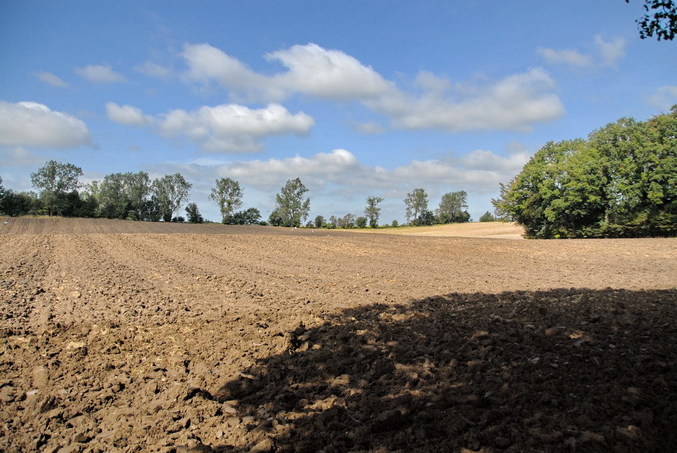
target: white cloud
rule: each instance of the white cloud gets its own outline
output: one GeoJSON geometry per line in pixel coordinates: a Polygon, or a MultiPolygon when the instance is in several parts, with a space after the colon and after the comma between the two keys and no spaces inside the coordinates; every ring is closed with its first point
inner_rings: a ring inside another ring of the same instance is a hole
{"type": "Polygon", "coordinates": [[[267,54],[266,59],[279,62],[289,70],[269,76],[257,73],[235,58],[207,44],[186,45],[181,55],[189,66],[185,79],[203,83],[216,82],[230,91],[230,95],[278,101],[294,94],[302,94],[324,99],[357,101],[369,108],[390,118],[393,127],[409,129],[438,129],[454,132],[482,129],[529,130],[533,123],[550,121],[561,116],[564,112],[560,99],[554,92],[555,83],[543,69],[532,69],[522,74],[516,74],[486,86],[458,83],[454,85],[447,79],[428,72],[420,72],[414,83],[421,93],[416,94],[405,91],[353,57],[338,50],[327,50],[315,44],[300,45],[267,54]]]}
{"type": "Polygon", "coordinates": [[[106,104],[106,109],[108,118],[119,124],[134,126],[144,126],[152,124],[155,120],[150,116],[144,114],[141,109],[128,105],[121,106],[112,102],[106,104]]]}
{"type": "Polygon", "coordinates": [[[424,89],[422,94],[415,96],[401,92],[396,95],[385,97],[365,103],[370,107],[389,116],[396,127],[408,129],[438,129],[456,132],[475,130],[513,130],[528,131],[533,123],[551,121],[563,115],[564,108],[559,98],[553,91],[556,87],[555,83],[543,69],[535,68],[525,73],[509,76],[497,82],[483,86],[459,85],[457,89],[446,92],[451,85],[440,78],[433,80],[427,75],[425,83],[418,82],[424,89]]]}
{"type": "Polygon", "coordinates": [[[315,121],[311,117],[302,112],[295,114],[289,113],[286,108],[278,104],[270,104],[265,108],[253,109],[237,104],[225,104],[213,107],[204,106],[194,112],[188,112],[184,110],[174,110],[164,114],[158,123],[162,134],[169,136],[184,136],[199,143],[206,151],[230,151],[241,152],[256,151],[263,148],[259,140],[269,135],[292,134],[303,135],[308,133],[315,121]]]}
{"type": "Polygon", "coordinates": [[[249,69],[246,65],[222,51],[205,43],[201,44],[185,44],[183,51],[180,55],[185,61],[189,68],[183,78],[206,84],[214,80],[226,89],[253,99],[269,101],[278,101],[284,98],[285,94],[274,86],[268,78],[249,69]]]}
{"type": "Polygon", "coordinates": [[[66,87],[69,85],[55,74],[48,72],[37,72],[33,75],[43,82],[55,87],[66,87]]]}
{"type": "Polygon", "coordinates": [[[392,84],[384,79],[370,67],[365,66],[356,59],[338,50],[327,50],[313,43],[306,45],[296,45],[288,49],[272,52],[266,55],[269,60],[280,61],[289,71],[272,77],[273,83],[281,88],[290,92],[297,92],[323,98],[343,100],[372,98],[389,93],[393,88],[392,84]]]}
{"type": "Polygon", "coordinates": [[[558,50],[541,47],[537,49],[537,53],[544,59],[546,63],[554,65],[567,65],[577,69],[596,67],[604,67],[615,66],[621,58],[625,57],[625,51],[626,41],[622,38],[616,38],[609,41],[605,40],[601,35],[595,35],[593,42],[594,54],[590,53],[582,53],[577,50],[569,49],[558,50]]]}
{"type": "Polygon", "coordinates": [[[263,148],[261,140],[268,136],[290,134],[307,135],[314,124],[313,118],[302,112],[293,115],[284,107],[278,104],[272,104],[260,109],[253,109],[237,104],[225,104],[212,107],[205,106],[193,111],[178,109],[154,116],[145,114],[141,109],[128,105],[121,106],[110,101],[106,106],[108,118],[117,123],[130,126],[154,126],[161,135],[167,137],[184,137],[199,144],[203,150],[214,152],[247,152],[258,151],[263,148]]]}
{"type": "Polygon", "coordinates": [[[544,59],[546,63],[555,65],[560,64],[568,65],[579,68],[593,66],[593,58],[589,55],[585,55],[575,50],[568,49],[558,50],[540,47],[537,51],[540,56],[544,59]]]}
{"type": "Polygon", "coordinates": [[[119,83],[126,82],[126,78],[121,74],[115,71],[109,65],[89,65],[87,66],[75,68],[75,73],[92,82],[97,83],[119,83]]]}
{"type": "Polygon", "coordinates": [[[321,190],[330,183],[334,186],[336,193],[349,194],[366,190],[399,192],[408,191],[415,187],[423,187],[434,192],[446,192],[452,190],[467,190],[482,193],[496,192],[500,182],[505,182],[517,174],[529,158],[529,154],[523,152],[513,153],[505,157],[487,150],[478,150],[461,157],[420,161],[414,160],[405,165],[389,169],[384,167],[363,165],[349,150],[337,149],[327,153],[318,153],[310,157],[298,156],[282,159],[224,162],[200,160],[193,163],[197,165],[214,168],[218,177],[229,177],[260,190],[270,190],[280,186],[288,179],[300,177],[311,190],[321,190]]]}
{"type": "Polygon", "coordinates": [[[601,64],[605,66],[615,66],[619,60],[624,57],[626,41],[622,38],[616,38],[610,41],[605,41],[601,34],[594,37],[594,45],[601,59],[601,64]]]}
{"type": "Polygon", "coordinates": [[[142,64],[137,65],[134,69],[139,72],[143,74],[151,77],[162,78],[169,78],[172,74],[172,70],[164,66],[149,61],[142,64]]]}
{"type": "Polygon", "coordinates": [[[0,101],[0,145],[11,146],[33,146],[64,149],[91,144],[91,139],[86,123],[68,114],[52,110],[43,104],[28,102],[11,103],[0,101]]]}
{"type": "Polygon", "coordinates": [[[259,188],[266,189],[279,186],[289,179],[298,177],[313,181],[315,185],[322,185],[328,181],[337,182],[344,180],[345,176],[360,171],[360,165],[356,157],[347,150],[338,149],[328,153],[319,153],[309,158],[298,156],[280,159],[245,161],[229,163],[219,166],[217,172],[220,177],[229,177],[259,188]]]}
{"type": "Polygon", "coordinates": [[[4,167],[12,167],[34,165],[39,164],[44,162],[44,158],[37,156],[26,149],[19,146],[8,148],[0,148],[0,161],[1,159],[4,167]]]}
{"type": "Polygon", "coordinates": [[[677,84],[672,86],[663,86],[656,90],[652,95],[648,96],[647,100],[651,105],[664,112],[668,111],[673,105],[677,104],[677,84]]]}

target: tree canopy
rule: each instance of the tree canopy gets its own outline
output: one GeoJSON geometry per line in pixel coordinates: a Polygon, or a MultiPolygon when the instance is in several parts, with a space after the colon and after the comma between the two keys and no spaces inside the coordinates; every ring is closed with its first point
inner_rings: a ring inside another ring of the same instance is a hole
{"type": "Polygon", "coordinates": [[[579,139],[548,143],[536,153],[519,174],[508,185],[502,185],[500,198],[493,201],[496,208],[524,226],[528,237],[541,238],[677,236],[677,106],[668,114],[660,115],[643,122],[624,118],[591,133],[587,140],[579,139]]]}
{"type": "Polygon", "coordinates": [[[51,160],[35,172],[31,174],[31,179],[33,186],[41,190],[40,195],[44,202],[50,216],[56,214],[62,215],[67,205],[67,194],[79,188],[79,177],[83,175],[81,168],[69,163],[61,163],[51,160]]]}
{"type": "Polygon", "coordinates": [[[385,200],[381,197],[371,196],[367,198],[367,204],[364,211],[367,219],[369,223],[370,227],[374,228],[378,227],[378,222],[380,215],[381,208],[378,205],[385,200]]]}
{"type": "Polygon", "coordinates": [[[222,223],[231,223],[235,211],[241,207],[242,203],[243,191],[238,181],[236,181],[230,178],[220,178],[216,180],[216,186],[212,190],[210,196],[211,199],[217,202],[222,216],[222,223]]]}
{"type": "Polygon", "coordinates": [[[192,184],[188,183],[181,174],[177,173],[171,175],[167,175],[153,181],[152,186],[152,196],[153,206],[157,209],[157,213],[164,221],[168,222],[172,220],[173,215],[187,199],[192,184]]]}
{"type": "Polygon", "coordinates": [[[416,188],[412,192],[408,193],[404,201],[406,208],[406,215],[407,221],[417,225],[424,224],[424,213],[426,213],[428,209],[428,196],[425,190],[421,188],[416,188]]]}
{"type": "MultiPolygon", "coordinates": [[[[673,40],[677,31],[677,3],[673,0],[644,0],[644,8],[646,13],[642,18],[637,20],[640,37],[643,39],[650,37],[656,36],[657,40],[673,40]]],[[[628,4],[630,0],[625,0],[628,4]]]]}
{"type": "Polygon", "coordinates": [[[437,219],[439,223],[459,223],[468,222],[470,219],[470,214],[468,213],[467,192],[463,191],[457,191],[443,195],[437,213],[437,219]]]}
{"type": "Polygon", "coordinates": [[[276,196],[276,206],[269,218],[269,222],[273,225],[279,226],[298,227],[304,222],[308,215],[310,210],[310,199],[303,196],[309,191],[298,178],[287,181],[276,196]]]}

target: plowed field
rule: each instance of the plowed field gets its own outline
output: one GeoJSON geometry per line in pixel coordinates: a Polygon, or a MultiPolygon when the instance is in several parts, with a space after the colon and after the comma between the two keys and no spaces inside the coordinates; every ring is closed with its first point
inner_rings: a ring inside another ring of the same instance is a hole
{"type": "Polygon", "coordinates": [[[131,451],[386,452],[677,451],[677,241],[673,239],[540,241],[368,234],[272,228],[149,224],[113,220],[0,219],[0,451],[92,452],[131,451]]]}

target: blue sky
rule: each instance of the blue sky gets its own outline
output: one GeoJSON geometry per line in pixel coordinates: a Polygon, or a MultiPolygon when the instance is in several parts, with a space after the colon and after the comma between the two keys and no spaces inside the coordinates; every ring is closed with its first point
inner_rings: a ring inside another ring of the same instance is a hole
{"type": "Polygon", "coordinates": [[[419,186],[428,192],[431,210],[436,208],[443,193],[466,190],[473,219],[492,209],[490,201],[546,141],[584,137],[593,130],[627,115],[642,120],[669,110],[677,101],[677,43],[639,38],[635,22],[643,13],[642,0],[498,1],[315,1],[67,1],[0,0],[0,174],[6,186],[18,191],[31,190],[30,174],[50,159],[81,166],[84,184],[113,172],[146,171],[153,177],[179,172],[193,185],[190,197],[208,220],[221,220],[216,204],[207,198],[216,178],[232,177],[244,188],[243,208],[257,207],[266,218],[274,206],[274,197],[286,180],[299,177],[309,189],[312,216],[362,215],[367,196],[383,196],[381,223],[404,220],[406,194],[419,186]]]}

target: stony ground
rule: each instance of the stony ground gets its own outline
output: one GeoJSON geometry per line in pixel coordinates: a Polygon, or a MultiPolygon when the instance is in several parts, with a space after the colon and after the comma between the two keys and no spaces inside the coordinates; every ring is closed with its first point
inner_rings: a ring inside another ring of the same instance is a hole
{"type": "Polygon", "coordinates": [[[673,239],[540,241],[364,234],[254,227],[197,226],[58,219],[0,219],[0,451],[94,452],[125,451],[388,452],[677,451],[677,241],[673,239]]]}

